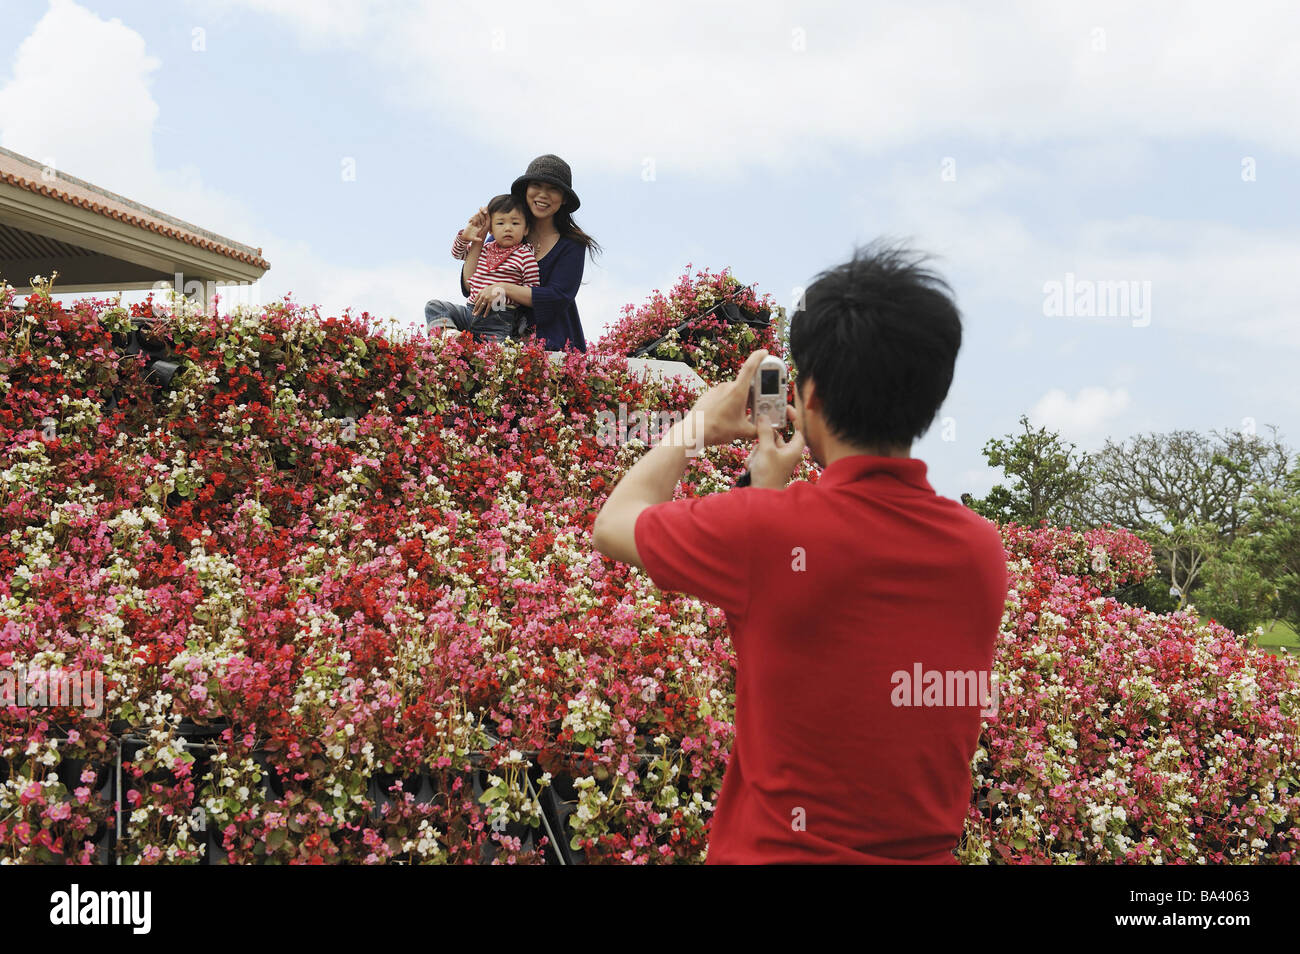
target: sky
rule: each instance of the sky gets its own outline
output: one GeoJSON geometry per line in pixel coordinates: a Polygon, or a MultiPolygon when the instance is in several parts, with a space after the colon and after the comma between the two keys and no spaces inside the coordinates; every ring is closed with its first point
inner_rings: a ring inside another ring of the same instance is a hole
{"type": "Polygon", "coordinates": [[[588,338],[687,270],[725,268],[789,308],[814,276],[881,236],[924,250],[954,289],[965,327],[952,388],[930,431],[912,447],[940,495],[983,494],[1000,478],[980,453],[987,440],[1020,431],[1021,414],[1085,452],[1144,433],[1252,431],[1300,446],[1300,315],[1294,286],[1300,263],[1300,5],[1284,3],[946,2],[503,2],[476,4],[390,0],[3,0],[5,30],[0,36],[0,145],[262,251],[272,268],[249,295],[264,304],[286,295],[336,314],[349,307],[420,329],[424,301],[458,294],[450,242],[475,209],[508,188],[537,154],[556,153],[570,164],[582,206],[574,218],[606,251],[587,265],[578,303],[588,338]]]}

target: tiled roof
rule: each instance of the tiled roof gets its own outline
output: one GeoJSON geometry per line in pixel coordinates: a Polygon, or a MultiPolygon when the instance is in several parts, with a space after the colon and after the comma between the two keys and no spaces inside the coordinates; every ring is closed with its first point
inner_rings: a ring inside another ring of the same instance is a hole
{"type": "Polygon", "coordinates": [[[58,171],[53,171],[53,178],[47,182],[43,177],[44,167],[33,160],[0,147],[0,182],[13,185],[190,244],[266,270],[271,266],[261,255],[262,250],[237,243],[58,171]]]}

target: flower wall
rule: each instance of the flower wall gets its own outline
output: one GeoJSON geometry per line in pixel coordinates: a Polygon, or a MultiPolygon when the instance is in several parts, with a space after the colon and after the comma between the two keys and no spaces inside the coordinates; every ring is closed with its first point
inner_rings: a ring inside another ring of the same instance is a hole
{"type": "Polygon", "coordinates": [[[1030,529],[1011,524],[1002,528],[1013,583],[996,649],[995,668],[1000,681],[998,714],[986,722],[973,763],[976,791],[959,857],[968,862],[1205,864],[1295,862],[1300,835],[1300,677],[1294,658],[1272,656],[1228,629],[1185,612],[1158,615],[1119,602],[1105,594],[1156,572],[1149,546],[1127,530],[1030,529]]]}
{"type": "MultiPolygon", "coordinates": [[[[145,359],[118,350],[149,310],[86,299],[67,309],[41,294],[20,306],[9,289],[0,298],[0,671],[24,672],[34,688],[54,673],[102,677],[103,710],[33,705],[0,707],[0,860],[11,862],[700,863],[733,732],[733,656],[722,611],[685,596],[661,594],[644,574],[593,552],[589,529],[602,500],[646,447],[636,433],[613,442],[597,438],[601,412],[685,412],[694,398],[685,385],[640,379],[618,355],[659,335],[735,280],[700,272],[625,318],[592,352],[550,357],[538,343],[481,344],[464,335],[385,337],[367,315],[325,318],[288,302],[217,318],[170,310],[152,329],[180,366],[165,388],[145,378],[145,359]]],[[[1098,595],[1150,570],[1150,553],[1123,530],[1084,534],[1006,528],[1014,578],[999,650],[1003,707],[984,735],[962,857],[967,861],[1292,859],[1296,844],[1296,672],[1226,631],[1184,616],[1158,619],[1098,595]]],[[[771,330],[733,325],[685,342],[706,381],[726,380],[754,347],[780,352],[771,330]]],[[[692,461],[678,495],[723,492],[744,468],[746,448],[714,449],[692,461]]]]}

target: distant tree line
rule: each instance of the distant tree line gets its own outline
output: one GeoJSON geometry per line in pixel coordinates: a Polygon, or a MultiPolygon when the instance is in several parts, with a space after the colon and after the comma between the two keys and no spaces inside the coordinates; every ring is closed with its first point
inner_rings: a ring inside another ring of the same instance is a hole
{"type": "Polygon", "coordinates": [[[1194,603],[1199,613],[1241,633],[1280,618],[1300,632],[1300,457],[1295,462],[1271,425],[1268,439],[1251,432],[1200,433],[1188,431],[1141,435],[1119,444],[1109,441],[1095,454],[1081,453],[1045,428],[1034,429],[1022,414],[1023,432],[989,440],[982,450],[989,465],[1001,469],[1005,478],[981,499],[963,493],[962,502],[991,521],[1035,526],[1046,524],[1088,529],[1109,524],[1131,530],[1150,544],[1162,575],[1113,594],[1119,599],[1163,613],[1194,603]]]}

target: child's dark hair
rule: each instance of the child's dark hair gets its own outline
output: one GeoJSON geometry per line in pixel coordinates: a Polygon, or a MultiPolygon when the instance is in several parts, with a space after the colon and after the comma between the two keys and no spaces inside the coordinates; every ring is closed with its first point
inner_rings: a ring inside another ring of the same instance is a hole
{"type": "Polygon", "coordinates": [[[498,213],[507,213],[513,211],[519,211],[524,215],[526,228],[531,228],[533,223],[533,217],[525,202],[510,194],[504,194],[494,197],[487,206],[487,212],[489,219],[498,213]]]}
{"type": "Polygon", "coordinates": [[[896,245],[877,242],[865,248],[855,248],[852,260],[819,274],[805,292],[803,307],[790,321],[790,356],[797,370],[796,384],[802,400],[804,377],[813,380],[830,430],[851,445],[876,450],[908,446],[927,431],[948,393],[962,336],[961,318],[948,283],[921,265],[927,257],[896,245]]]}

